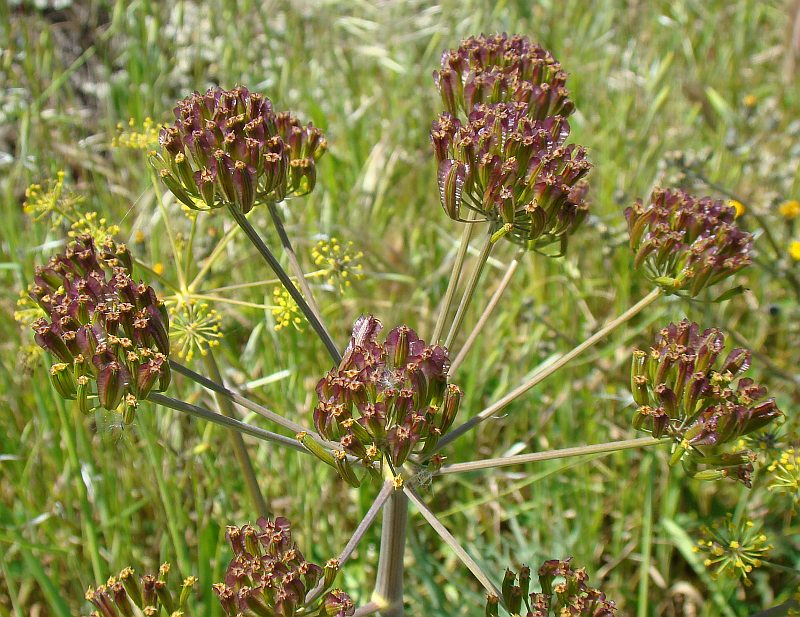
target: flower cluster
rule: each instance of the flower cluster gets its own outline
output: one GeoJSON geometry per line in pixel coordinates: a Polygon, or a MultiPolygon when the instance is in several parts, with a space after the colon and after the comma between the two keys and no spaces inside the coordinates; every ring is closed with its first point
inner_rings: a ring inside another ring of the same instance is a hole
{"type": "Polygon", "coordinates": [[[341,449],[334,452],[332,457],[326,452],[322,459],[336,467],[344,479],[355,485],[361,483],[349,466],[348,455],[361,460],[369,467],[383,456],[394,468],[402,465],[413,451],[425,455],[432,452],[440,438],[453,423],[463,394],[457,386],[447,383],[449,360],[447,351],[439,346],[429,346],[409,327],[399,326],[389,332],[383,344],[376,339],[383,326],[374,316],[361,316],[354,325],[351,339],[340,364],[319,381],[316,390],[319,401],[313,414],[315,427],[325,439],[338,441],[341,449]]]}
{"type": "Polygon", "coordinates": [[[714,479],[730,476],[749,486],[755,454],[747,450],[723,452],[721,447],[765,426],[782,415],[773,398],[765,399],[768,391],[748,378],[738,378],[750,367],[750,352],[740,348],[732,349],[718,367],[717,362],[724,348],[725,337],[719,330],[712,328],[701,331],[699,326],[685,319],[677,324],[670,324],[661,330],[659,338],[649,352],[635,349],[632,362],[631,385],[634,400],[638,406],[633,423],[636,428],[651,433],[655,438],[670,437],[676,441],[671,464],[680,460],[691,474],[701,479],[714,479]]]}
{"type": "Polygon", "coordinates": [[[768,489],[783,493],[792,499],[795,506],[800,504],[800,453],[794,448],[787,448],[768,466],[768,470],[772,475],[768,489]]]}
{"type": "Polygon", "coordinates": [[[243,86],[232,90],[210,89],[203,95],[197,92],[179,102],[175,109],[176,123],[161,130],[160,137],[161,152],[152,154],[151,159],[169,190],[187,207],[200,210],[220,207],[229,203],[247,214],[257,202],[281,201],[287,197],[306,194],[313,189],[316,177],[316,162],[328,146],[320,130],[309,124],[305,126],[287,112],[275,113],[269,99],[257,93],[251,93],[243,86]]]}
{"type": "Polygon", "coordinates": [[[169,563],[163,563],[159,569],[158,575],[147,574],[137,578],[133,569],[129,567],[122,570],[117,577],[110,577],[105,585],[100,585],[95,589],[90,587],[85,594],[85,599],[96,607],[91,617],[126,617],[136,614],[142,614],[146,616],[156,616],[164,614],[162,610],[169,616],[182,615],[190,595],[191,590],[197,580],[194,576],[184,579],[179,591],[171,589],[168,579],[170,568],[169,563]]]}
{"type": "Polygon", "coordinates": [[[170,382],[168,322],[166,309],[151,287],[134,281],[131,276],[132,264],[127,248],[108,239],[99,249],[89,235],[83,235],[71,242],[64,253],[51,258],[47,266],[37,268],[30,294],[47,315],[33,323],[36,343],[57,358],[50,370],[52,380],[60,395],[68,399],[77,399],[81,410],[90,411],[89,397],[96,394],[100,406],[112,411],[122,405],[125,422],[132,422],[139,399],[145,398],[151,390],[164,391],[170,382]]]}
{"type": "Polygon", "coordinates": [[[234,555],[227,569],[224,583],[215,584],[213,588],[222,605],[224,613],[230,617],[242,615],[257,615],[265,617],[292,617],[296,615],[322,615],[330,617],[345,617],[353,614],[355,607],[348,595],[337,589],[326,592],[332,585],[338,570],[337,560],[330,560],[324,568],[306,561],[292,539],[289,521],[281,516],[273,520],[261,518],[257,522],[258,528],[248,524],[241,527],[229,526],[226,534],[234,555]]]}
{"type": "Polygon", "coordinates": [[[449,217],[465,222],[462,207],[472,210],[479,220],[489,221],[498,229],[493,240],[506,236],[514,242],[528,248],[534,248],[566,239],[584,219],[589,209],[585,201],[586,185],[582,180],[591,167],[581,146],[563,144],[570,131],[567,121],[559,116],[538,120],[530,118],[523,103],[500,103],[492,105],[477,105],[469,114],[467,123],[463,123],[449,113],[442,114],[432,128],[431,137],[437,161],[441,203],[449,217]]]}
{"type": "Polygon", "coordinates": [[[220,328],[222,318],[220,314],[205,303],[191,298],[182,298],[177,302],[167,301],[169,310],[170,322],[170,338],[173,345],[173,351],[179,357],[191,362],[197,352],[205,358],[211,348],[219,346],[222,335],[220,328]]]}
{"type": "Polygon", "coordinates": [[[717,521],[710,527],[702,528],[703,537],[692,550],[707,554],[704,563],[705,567],[714,568],[713,576],[724,574],[730,577],[742,578],[746,584],[750,584],[748,574],[762,565],[762,558],[773,548],[768,542],[767,536],[750,520],[743,520],[737,525],[729,514],[723,524],[717,521]]]}
{"type": "MultiPolygon", "coordinates": [[[[584,568],[573,570],[570,565],[570,559],[564,560],[548,560],[539,568],[538,575],[541,592],[530,593],[530,568],[523,566],[518,574],[507,569],[504,578],[501,592],[504,606],[510,615],[523,615],[523,604],[526,617],[613,617],[616,613],[615,602],[608,601],[603,593],[587,584],[588,578],[584,568]]],[[[491,594],[487,599],[486,616],[495,617],[499,614],[500,598],[491,594]]]]}
{"type": "Polygon", "coordinates": [[[319,240],[312,250],[312,257],[315,265],[322,268],[327,284],[331,287],[337,287],[342,293],[346,287],[350,287],[353,279],[359,280],[364,277],[362,264],[363,252],[355,249],[352,241],[342,242],[334,237],[329,240],[319,240]]]}
{"type": "Polygon", "coordinates": [[[440,70],[434,72],[434,79],[446,111],[455,116],[461,111],[468,115],[476,104],[490,104],[508,101],[523,103],[531,117],[540,119],[555,115],[568,116],[575,109],[565,85],[567,76],[552,54],[523,36],[508,37],[506,33],[490,36],[471,37],[463,41],[457,49],[445,51],[442,57],[440,70]]]}
{"type": "Polygon", "coordinates": [[[651,194],[649,203],[645,206],[640,200],[625,211],[630,237],[630,247],[635,253],[635,268],[642,268],[650,279],[669,293],[682,293],[694,298],[705,288],[725,279],[751,263],[752,235],[735,226],[736,209],[722,201],[706,197],[698,199],[681,190],[657,189],[651,194]]]}

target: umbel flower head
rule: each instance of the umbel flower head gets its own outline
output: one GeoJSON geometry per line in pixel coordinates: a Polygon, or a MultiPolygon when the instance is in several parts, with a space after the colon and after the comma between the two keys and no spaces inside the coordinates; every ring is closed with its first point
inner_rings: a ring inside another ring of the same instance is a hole
{"type": "Polygon", "coordinates": [[[169,580],[170,564],[166,562],[160,566],[158,575],[148,574],[138,577],[130,566],[122,570],[117,577],[111,577],[104,585],[100,585],[95,589],[90,587],[85,594],[85,599],[96,607],[91,617],[125,617],[142,614],[148,617],[166,615],[182,615],[192,588],[197,581],[194,576],[187,577],[177,590],[169,580]]]}
{"type": "Polygon", "coordinates": [[[737,210],[723,201],[708,197],[696,198],[681,190],[671,189],[656,189],[651,195],[647,206],[640,200],[625,211],[630,237],[630,246],[635,254],[634,264],[637,269],[643,269],[647,277],[669,293],[680,293],[693,298],[704,289],[729,277],[751,263],[752,235],[739,229],[734,222],[737,210]]]}
{"type": "Polygon", "coordinates": [[[131,423],[139,400],[145,398],[149,392],[166,390],[170,380],[168,322],[166,309],[151,287],[134,281],[131,275],[131,258],[125,246],[108,239],[99,249],[89,235],[83,235],[69,243],[65,252],[50,259],[46,266],[37,268],[30,294],[47,315],[33,323],[36,342],[57,359],[50,370],[53,383],[62,397],[77,400],[82,411],[90,411],[90,397],[96,395],[98,405],[109,410],[123,409],[125,421],[131,423]]]}
{"type": "Polygon", "coordinates": [[[441,203],[448,216],[454,220],[465,221],[463,208],[473,211],[479,221],[489,221],[497,229],[494,239],[505,236],[514,242],[528,248],[535,248],[566,239],[584,219],[589,209],[585,201],[586,185],[582,180],[591,167],[581,146],[563,144],[569,133],[569,125],[563,117],[555,116],[540,120],[530,119],[523,103],[500,103],[491,105],[477,105],[470,113],[465,124],[449,113],[442,114],[432,127],[431,137],[438,165],[438,177],[441,203]]]}
{"type": "MultiPolygon", "coordinates": [[[[509,615],[523,615],[527,617],[613,617],[616,613],[615,602],[608,601],[605,595],[597,589],[589,587],[587,574],[583,568],[573,570],[570,565],[570,559],[545,561],[538,572],[540,592],[530,592],[530,568],[523,566],[518,574],[510,570],[506,570],[501,590],[503,603],[509,615]]],[[[498,617],[500,597],[488,595],[485,614],[489,617],[498,617]]]]}
{"type": "Polygon", "coordinates": [[[318,431],[325,439],[338,441],[341,449],[334,452],[332,458],[326,451],[321,458],[336,467],[344,479],[354,484],[359,483],[348,463],[348,455],[360,459],[369,467],[384,456],[392,466],[399,467],[413,451],[424,455],[432,452],[439,439],[453,423],[462,397],[461,389],[447,382],[449,359],[446,349],[437,345],[429,346],[409,327],[399,326],[390,331],[382,344],[377,338],[383,326],[374,316],[361,316],[355,323],[350,341],[340,365],[332,369],[319,382],[316,388],[319,401],[314,411],[314,423],[318,431]]]}
{"type": "Polygon", "coordinates": [[[725,338],[715,327],[703,330],[696,324],[685,319],[677,324],[670,324],[661,330],[657,342],[649,351],[635,350],[633,354],[631,384],[634,400],[638,406],[633,423],[636,428],[651,433],[655,438],[672,437],[675,442],[671,465],[681,461],[689,473],[700,479],[734,478],[749,486],[755,454],[748,450],[727,452],[722,448],[727,444],[736,444],[740,438],[764,427],[782,415],[773,398],[766,398],[767,390],[749,378],[739,377],[750,368],[750,352],[741,348],[732,349],[722,360],[725,338]]]}
{"type": "Polygon", "coordinates": [[[434,72],[433,76],[446,111],[455,116],[462,112],[467,116],[476,104],[490,104],[502,102],[517,102],[525,105],[527,115],[533,118],[540,119],[555,115],[568,116],[575,109],[565,85],[567,75],[552,54],[523,36],[509,36],[504,33],[492,36],[471,37],[463,41],[457,49],[445,51],[442,57],[440,70],[434,72]]]}
{"type": "Polygon", "coordinates": [[[722,521],[715,521],[711,527],[703,527],[702,532],[703,537],[692,550],[705,554],[704,565],[709,568],[713,568],[712,577],[723,575],[733,578],[742,578],[746,585],[752,584],[748,576],[753,569],[762,566],[762,560],[773,547],[768,543],[767,537],[752,520],[743,519],[736,524],[730,514],[722,521]]]}
{"type": "Polygon", "coordinates": [[[320,130],[309,124],[304,126],[288,112],[275,113],[269,99],[244,87],[231,89],[211,88],[203,95],[197,92],[179,102],[174,111],[176,122],[160,132],[160,152],[152,155],[151,160],[169,190],[184,204],[193,209],[203,210],[232,204],[246,214],[258,202],[279,202],[289,196],[304,195],[313,189],[316,177],[316,162],[326,149],[327,143],[320,130]]]}
{"type": "Polygon", "coordinates": [[[345,617],[353,614],[355,607],[349,596],[337,588],[327,592],[333,584],[338,568],[337,560],[330,560],[324,568],[305,560],[303,555],[292,540],[289,521],[281,516],[273,520],[261,518],[257,521],[258,528],[248,524],[241,527],[229,526],[226,535],[234,553],[225,575],[225,582],[213,586],[226,615],[233,617],[244,615],[257,615],[263,617],[292,617],[296,615],[315,615],[334,617],[345,617]]]}

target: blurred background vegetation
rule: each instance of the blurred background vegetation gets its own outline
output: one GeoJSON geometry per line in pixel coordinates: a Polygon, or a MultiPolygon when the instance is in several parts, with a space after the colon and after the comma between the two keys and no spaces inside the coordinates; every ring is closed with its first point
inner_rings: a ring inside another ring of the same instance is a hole
{"type": "MultiPolygon", "coordinates": [[[[65,230],[23,212],[26,187],[65,172],[63,189],[84,197],[79,208],[100,213],[140,259],[169,280],[174,267],[143,150],[111,146],[120,129],[169,121],[175,101],[196,89],[244,84],[323,128],[330,142],[313,194],[287,204],[287,227],[308,270],[314,270],[312,249],[320,238],[350,239],[363,254],[364,278],[343,291],[316,280],[317,296],[338,341],[345,341],[355,316],[371,311],[389,326],[403,322],[429,335],[450,271],[461,229],[441,213],[428,130],[442,107],[430,78],[442,52],[473,33],[522,33],[553,51],[571,76],[568,84],[577,105],[571,137],[590,151],[592,216],[572,240],[565,259],[528,255],[495,316],[454,380],[465,389],[464,418],[506,392],[543,360],[572,346],[649,291],[632,270],[622,210],[657,184],[673,183],[742,203],[741,224],[757,233],[757,263],[738,278],[751,291],[722,304],[665,299],[447,451],[449,462],[633,437],[627,375],[631,348],[649,344],[657,327],[685,315],[755,349],[753,376],[767,384],[789,421],[761,451],[767,465],[797,437],[800,243],[790,200],[800,199],[800,3],[775,0],[442,1],[131,1],[0,1],[0,608],[0,615],[88,615],[83,591],[126,565],[152,569],[166,559],[183,575],[198,575],[198,615],[222,614],[209,586],[220,579],[229,558],[224,525],[255,519],[224,431],[148,404],[126,431],[101,417],[87,420],[56,396],[27,330],[13,319],[19,294],[32,279],[33,267],[62,245],[65,230]]],[[[665,453],[647,450],[441,478],[422,491],[432,507],[487,571],[499,578],[506,565],[572,556],[628,615],[744,615],[787,600],[797,585],[800,550],[795,495],[767,490],[771,477],[763,463],[752,492],[733,482],[701,483],[667,467],[665,453]],[[759,521],[773,546],[768,564],[751,573],[752,586],[712,576],[692,549],[701,528],[730,513],[759,521]]],[[[224,336],[217,352],[227,379],[260,401],[300,422],[310,422],[314,385],[330,364],[311,332],[275,328],[270,309],[218,303],[224,336]]],[[[292,519],[307,557],[322,562],[339,551],[370,503],[369,491],[353,491],[314,460],[250,443],[272,510],[292,519]]],[[[412,520],[407,561],[409,615],[482,615],[481,588],[418,516],[412,520]]],[[[206,290],[269,278],[255,251],[237,236],[205,283],[206,290]]],[[[344,575],[347,591],[364,602],[375,574],[378,530],[371,531],[344,575]]],[[[197,266],[232,222],[220,214],[199,219],[197,266]]],[[[495,251],[479,297],[488,298],[513,252],[495,251]]],[[[255,306],[273,304],[271,284],[226,294],[255,306]]],[[[205,394],[178,379],[173,392],[211,405],[205,394]]],[[[263,211],[252,220],[274,246],[278,241],[263,211]]],[[[173,227],[186,235],[189,220],[169,201],[173,227]]]]}

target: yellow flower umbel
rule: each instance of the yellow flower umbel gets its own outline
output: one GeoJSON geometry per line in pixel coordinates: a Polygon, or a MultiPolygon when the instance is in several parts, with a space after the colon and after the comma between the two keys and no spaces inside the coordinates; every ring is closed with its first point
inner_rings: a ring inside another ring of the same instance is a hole
{"type": "Polygon", "coordinates": [[[717,521],[710,527],[704,527],[702,531],[703,537],[694,548],[695,552],[701,552],[707,555],[703,565],[709,568],[713,568],[712,577],[715,578],[721,574],[734,578],[742,578],[746,585],[752,584],[747,575],[762,565],[762,559],[773,547],[768,543],[767,536],[750,520],[744,520],[735,525],[730,514],[723,522],[717,521]]]}
{"type": "Polygon", "coordinates": [[[795,506],[800,505],[800,453],[793,448],[788,448],[775,460],[769,465],[768,470],[772,475],[768,488],[787,495],[792,498],[795,506]]]}
{"type": "Polygon", "coordinates": [[[291,325],[300,332],[302,329],[303,321],[299,308],[286,289],[282,287],[278,286],[273,289],[273,305],[271,311],[275,321],[274,329],[278,331],[291,325]]]}
{"type": "Polygon", "coordinates": [[[800,261],[800,241],[794,239],[789,245],[788,253],[792,259],[796,261],[800,261]]]}
{"type": "Polygon", "coordinates": [[[128,123],[128,129],[126,130],[121,122],[117,126],[118,134],[113,138],[111,143],[112,147],[144,150],[155,149],[158,145],[159,137],[159,133],[163,126],[159,124],[155,124],[151,117],[146,117],[141,127],[137,126],[136,122],[132,117],[128,123]]]}
{"type": "Polygon", "coordinates": [[[341,243],[335,236],[329,240],[320,240],[312,250],[312,255],[315,265],[321,268],[328,285],[332,287],[337,287],[341,293],[346,287],[350,287],[353,279],[359,280],[364,278],[363,267],[360,261],[363,257],[363,252],[355,250],[352,242],[341,243]]]}
{"type": "Polygon", "coordinates": [[[84,235],[90,235],[97,244],[103,244],[107,238],[111,237],[121,232],[119,226],[114,224],[108,226],[106,218],[98,216],[97,212],[91,211],[82,215],[72,224],[67,236],[71,238],[77,238],[84,235]]]}
{"type": "Polygon", "coordinates": [[[222,335],[220,331],[221,318],[218,312],[210,308],[204,303],[191,300],[169,305],[170,321],[170,336],[175,354],[188,362],[192,360],[196,353],[206,356],[210,348],[217,346],[222,335]]]}
{"type": "Polygon", "coordinates": [[[83,201],[83,197],[69,191],[64,192],[65,176],[64,171],[59,171],[54,179],[48,179],[43,184],[37,183],[31,184],[25,191],[25,201],[22,208],[35,222],[50,216],[53,226],[60,224],[64,217],[73,222],[78,216],[76,206],[83,201]]]}
{"type": "Polygon", "coordinates": [[[787,200],[778,205],[778,213],[786,220],[792,220],[800,216],[800,200],[794,199],[787,200]]]}

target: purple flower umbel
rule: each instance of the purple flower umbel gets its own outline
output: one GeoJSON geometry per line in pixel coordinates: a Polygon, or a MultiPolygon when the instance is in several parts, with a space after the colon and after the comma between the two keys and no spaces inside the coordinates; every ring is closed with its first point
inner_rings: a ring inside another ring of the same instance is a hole
{"type": "Polygon", "coordinates": [[[727,278],[751,263],[752,235],[739,229],[734,223],[736,209],[722,201],[708,197],[696,198],[681,190],[657,189],[651,195],[647,205],[639,201],[625,211],[630,237],[630,246],[635,254],[634,266],[638,269],[643,268],[649,278],[669,293],[682,293],[694,297],[704,289],[727,278]]]}
{"type": "Polygon", "coordinates": [[[306,595],[322,581],[325,590],[331,587],[338,569],[338,564],[333,560],[324,568],[307,561],[292,540],[290,524],[286,518],[279,517],[273,520],[261,518],[257,521],[257,527],[248,524],[241,527],[229,526],[226,534],[234,554],[226,572],[224,583],[218,583],[212,586],[222,605],[224,613],[230,617],[242,615],[259,615],[279,617],[292,617],[296,615],[328,615],[332,617],[345,617],[353,614],[355,607],[349,596],[337,588],[320,595],[310,603],[306,602],[306,595]]]}
{"type": "Polygon", "coordinates": [[[783,415],[777,407],[774,398],[767,398],[767,389],[740,375],[750,368],[750,352],[740,348],[732,349],[721,362],[725,338],[719,330],[712,328],[701,331],[700,326],[685,319],[677,324],[670,324],[661,330],[659,338],[649,352],[634,350],[631,381],[633,396],[638,408],[634,417],[634,426],[657,437],[671,437],[676,441],[672,464],[680,460],[695,477],[711,479],[730,476],[748,485],[754,456],[748,451],[723,452],[722,445],[738,442],[739,438],[762,428],[783,415]],[[700,465],[713,468],[699,470],[700,465]]]}
{"type": "Polygon", "coordinates": [[[126,247],[108,239],[98,250],[89,234],[70,242],[64,254],[52,257],[46,266],[37,268],[30,295],[48,315],[33,324],[36,342],[58,360],[50,368],[52,380],[60,395],[68,399],[77,399],[82,412],[90,411],[89,397],[96,394],[98,405],[112,411],[123,405],[124,420],[131,422],[139,399],[146,398],[149,391],[164,391],[170,382],[168,321],[166,309],[151,287],[134,281],[131,276],[131,259],[126,247]]]}
{"type": "Polygon", "coordinates": [[[540,247],[568,237],[584,219],[589,209],[585,201],[586,185],[582,180],[591,167],[583,147],[564,144],[569,132],[569,125],[563,117],[555,116],[540,120],[530,118],[523,103],[500,103],[491,105],[479,105],[472,109],[467,123],[463,123],[451,114],[445,113],[432,125],[431,138],[439,168],[438,174],[441,203],[447,215],[455,220],[466,221],[461,209],[466,208],[478,214],[477,220],[488,220],[498,228],[498,233],[527,248],[540,247]]]}
{"type": "Polygon", "coordinates": [[[232,204],[246,213],[258,202],[279,202],[289,196],[305,195],[314,188],[316,177],[316,162],[326,150],[327,144],[320,130],[309,124],[304,126],[288,112],[275,113],[269,99],[244,87],[237,87],[232,90],[210,89],[203,95],[197,92],[179,102],[175,109],[176,123],[160,131],[161,152],[150,157],[169,190],[183,203],[192,209],[207,209],[232,204]]]}
{"type": "Polygon", "coordinates": [[[390,331],[383,343],[378,342],[377,337],[382,327],[380,322],[372,316],[361,316],[354,325],[351,339],[340,364],[319,381],[316,389],[319,401],[314,411],[314,425],[324,438],[340,442],[341,450],[333,454],[341,461],[346,454],[355,457],[370,465],[384,456],[393,466],[400,466],[413,451],[425,454],[432,452],[438,440],[452,426],[463,394],[457,386],[446,383],[449,358],[446,349],[437,345],[429,346],[409,327],[399,326],[390,331]]]}
{"type": "Polygon", "coordinates": [[[492,36],[471,37],[463,41],[457,49],[444,52],[441,62],[441,69],[434,72],[434,79],[447,112],[457,117],[460,113],[468,115],[475,105],[505,102],[515,102],[524,104],[526,115],[537,120],[556,115],[567,116],[575,109],[565,85],[567,76],[551,53],[523,36],[509,36],[504,33],[492,36]]]}

